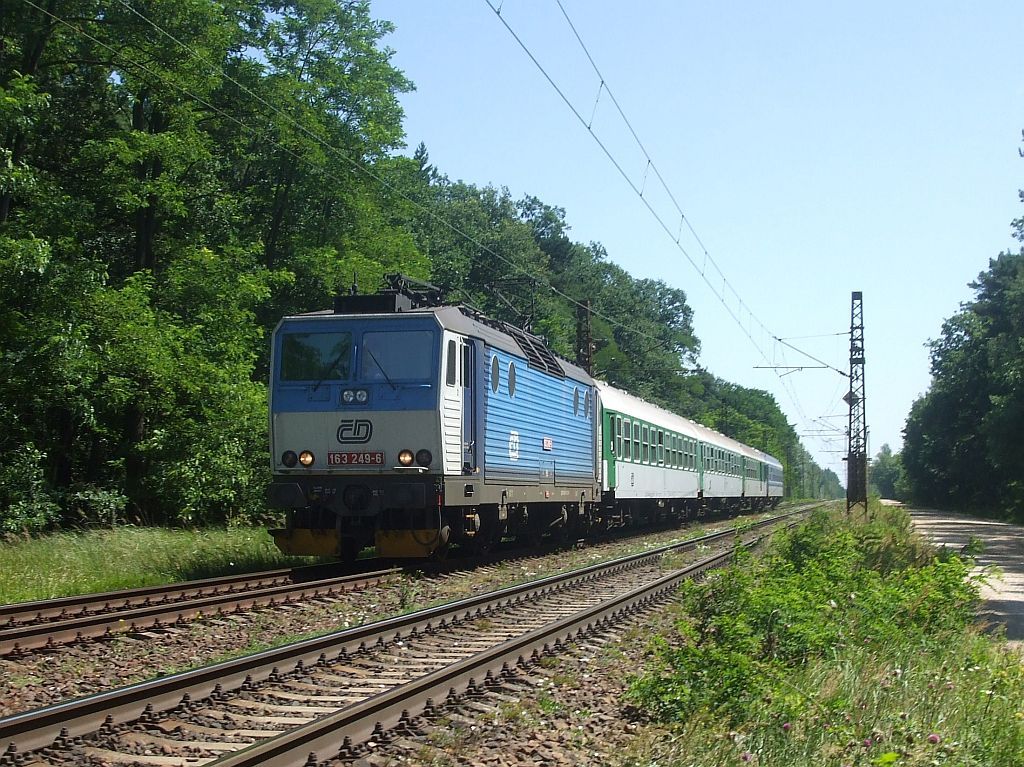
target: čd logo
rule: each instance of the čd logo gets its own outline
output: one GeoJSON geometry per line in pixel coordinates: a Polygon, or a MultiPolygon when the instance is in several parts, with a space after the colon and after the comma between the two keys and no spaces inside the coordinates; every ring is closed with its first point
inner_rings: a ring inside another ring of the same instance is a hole
{"type": "Polygon", "coordinates": [[[363,444],[369,442],[372,436],[373,430],[372,424],[369,420],[351,419],[344,419],[341,423],[337,431],[337,441],[342,444],[363,444]]]}

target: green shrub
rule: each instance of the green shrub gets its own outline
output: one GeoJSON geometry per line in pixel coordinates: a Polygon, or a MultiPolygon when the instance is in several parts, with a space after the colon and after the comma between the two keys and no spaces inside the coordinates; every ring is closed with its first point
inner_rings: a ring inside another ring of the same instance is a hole
{"type": "Polygon", "coordinates": [[[910,644],[924,648],[942,642],[947,633],[961,631],[971,620],[977,597],[977,583],[970,577],[969,563],[953,556],[929,559],[927,548],[913,537],[905,512],[879,512],[871,522],[857,525],[827,514],[816,514],[811,521],[777,537],[763,560],[743,555],[735,565],[710,575],[703,583],[689,583],[681,590],[681,617],[673,635],[653,644],[654,664],[631,683],[630,698],[662,722],[677,722],[699,713],[725,716],[733,725],[746,720],[765,697],[776,700],[780,715],[797,715],[807,704],[806,698],[786,687],[785,679],[791,669],[850,648],[868,649],[910,644]]]}
{"type": "Polygon", "coordinates": [[[46,529],[60,517],[61,509],[53,493],[48,489],[44,471],[45,454],[29,443],[3,456],[0,462],[0,534],[34,533],[46,529]]]}

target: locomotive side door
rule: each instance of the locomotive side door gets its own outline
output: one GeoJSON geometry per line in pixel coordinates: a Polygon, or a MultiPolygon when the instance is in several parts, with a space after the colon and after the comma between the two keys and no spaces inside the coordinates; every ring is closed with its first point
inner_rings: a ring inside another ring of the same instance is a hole
{"type": "Polygon", "coordinates": [[[440,402],[443,455],[443,470],[446,475],[461,475],[464,457],[463,419],[464,415],[464,388],[462,384],[463,346],[465,341],[462,337],[446,331],[443,337],[443,351],[442,358],[443,366],[440,402]]]}
{"type": "Polygon", "coordinates": [[[459,339],[461,365],[460,376],[463,393],[462,442],[463,454],[463,469],[471,474],[477,467],[477,399],[478,395],[476,362],[478,351],[473,341],[463,338],[459,339]]]}

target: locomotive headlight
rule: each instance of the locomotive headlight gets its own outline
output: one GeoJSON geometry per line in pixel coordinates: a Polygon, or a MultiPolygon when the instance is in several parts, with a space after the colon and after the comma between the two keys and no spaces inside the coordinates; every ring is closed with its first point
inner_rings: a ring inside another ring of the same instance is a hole
{"type": "Polygon", "coordinates": [[[408,449],[404,449],[399,452],[398,457],[399,463],[403,466],[409,466],[413,463],[414,455],[412,451],[408,449]]]}
{"type": "Polygon", "coordinates": [[[286,467],[291,468],[295,466],[298,460],[298,456],[294,451],[288,450],[283,453],[281,457],[281,463],[286,467]]]}
{"type": "Polygon", "coordinates": [[[357,402],[361,404],[365,404],[368,400],[368,392],[365,390],[355,390],[355,398],[357,402]]]}
{"type": "Polygon", "coordinates": [[[347,404],[351,404],[355,399],[355,392],[352,390],[344,390],[342,393],[342,398],[343,402],[347,404]]]}
{"type": "Polygon", "coordinates": [[[298,457],[299,461],[304,467],[308,467],[312,465],[315,461],[315,457],[313,453],[307,450],[300,452],[298,457]]]}
{"type": "Polygon", "coordinates": [[[416,454],[415,458],[417,464],[424,467],[428,467],[432,461],[432,455],[430,451],[426,449],[420,449],[416,454]]]}

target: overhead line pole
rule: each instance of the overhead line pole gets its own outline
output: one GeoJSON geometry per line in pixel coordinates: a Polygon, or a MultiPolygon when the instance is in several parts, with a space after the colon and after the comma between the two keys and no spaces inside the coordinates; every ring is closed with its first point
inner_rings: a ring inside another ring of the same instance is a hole
{"type": "Polygon", "coordinates": [[[863,301],[862,292],[856,290],[852,295],[851,304],[850,379],[850,389],[844,399],[849,406],[849,420],[847,462],[847,512],[849,516],[854,507],[862,506],[866,518],[867,514],[867,434],[865,404],[865,380],[864,375],[865,361],[864,344],[863,301]]]}

